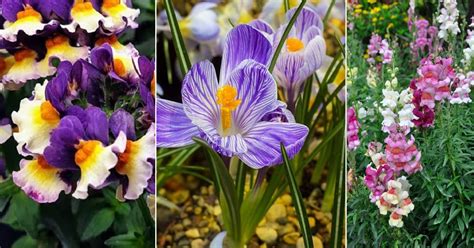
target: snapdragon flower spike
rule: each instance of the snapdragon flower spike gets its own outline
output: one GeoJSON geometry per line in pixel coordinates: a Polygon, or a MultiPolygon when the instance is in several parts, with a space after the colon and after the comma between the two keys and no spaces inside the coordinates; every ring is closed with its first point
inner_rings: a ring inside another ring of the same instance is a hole
{"type": "Polygon", "coordinates": [[[440,31],[437,36],[441,39],[447,39],[449,35],[455,36],[461,32],[458,24],[459,12],[457,8],[457,0],[443,0],[443,7],[441,10],[439,15],[436,19],[440,25],[440,31]]]}
{"type": "Polygon", "coordinates": [[[17,42],[17,36],[22,32],[28,36],[32,36],[53,31],[57,28],[58,24],[57,20],[51,20],[46,23],[39,9],[40,1],[16,0],[4,0],[2,3],[2,16],[7,19],[3,25],[4,28],[0,30],[0,37],[10,42],[17,42]],[[36,10],[33,6],[37,6],[36,10]]]}
{"type": "Polygon", "coordinates": [[[47,86],[47,81],[42,85],[38,84],[36,85],[33,99],[26,98],[21,100],[19,110],[12,113],[12,122],[18,126],[18,132],[13,133],[13,136],[18,143],[18,150],[20,154],[25,154],[24,150],[36,154],[42,154],[44,150],[50,143],[50,135],[53,129],[55,129],[59,124],[60,120],[60,116],[58,112],[51,103],[51,102],[45,99],[45,89],[47,86]]]}
{"type": "Polygon", "coordinates": [[[415,22],[416,29],[415,38],[410,44],[413,56],[416,58],[422,57],[424,53],[433,54],[436,47],[434,43],[435,43],[438,31],[435,26],[431,26],[427,20],[421,19],[415,22]]]}
{"type": "Polygon", "coordinates": [[[367,187],[371,190],[370,198],[372,202],[376,202],[380,197],[386,190],[386,186],[389,180],[392,180],[394,176],[394,170],[387,164],[383,164],[375,168],[374,168],[369,164],[366,168],[365,173],[364,182],[367,187]]]}
{"type": "Polygon", "coordinates": [[[178,147],[193,143],[192,138],[198,136],[206,140],[216,151],[225,156],[237,156],[247,165],[256,169],[281,163],[280,143],[283,143],[291,158],[301,149],[309,129],[302,124],[261,121],[265,115],[279,107],[276,85],[265,66],[270,56],[271,46],[267,39],[258,31],[247,25],[239,25],[230,31],[225,44],[219,82],[217,78],[214,67],[208,60],[195,64],[185,76],[182,89],[183,105],[162,99],[157,100],[157,147],[178,147]]]}
{"type": "MultiPolygon", "coordinates": [[[[304,7],[297,18],[294,25],[285,41],[285,45],[279,56],[275,67],[274,74],[279,85],[286,89],[287,101],[291,109],[296,100],[296,97],[300,92],[303,82],[320,68],[322,64],[323,58],[326,52],[326,46],[325,41],[322,35],[324,27],[319,15],[309,8],[304,7]]],[[[282,26],[278,29],[273,37],[273,49],[275,50],[283,33],[286,28],[287,24],[282,26]]],[[[287,11],[287,20],[291,19],[297,8],[287,11]]]]}
{"type": "Polygon", "coordinates": [[[358,134],[360,125],[357,119],[356,113],[354,108],[350,107],[347,111],[347,121],[348,119],[347,129],[348,149],[351,151],[355,150],[360,144],[360,142],[358,134]]]}
{"type": "Polygon", "coordinates": [[[48,164],[60,169],[80,171],[80,178],[72,196],[78,199],[85,199],[88,195],[88,186],[100,187],[106,180],[110,173],[110,169],[114,168],[118,161],[116,154],[112,151],[112,147],[118,147],[118,144],[109,145],[108,132],[108,122],[105,113],[97,107],[90,107],[83,111],[77,111],[75,115],[68,115],[62,118],[57,128],[55,128],[51,134],[50,145],[44,150],[44,155],[48,164]]]}
{"type": "Polygon", "coordinates": [[[32,199],[40,203],[49,203],[57,201],[61,192],[64,191],[67,195],[71,190],[71,185],[67,184],[61,177],[61,170],[50,165],[43,156],[39,155],[31,160],[23,159],[20,162],[20,170],[12,172],[12,177],[15,184],[16,184],[32,199]]]}
{"type": "Polygon", "coordinates": [[[395,180],[388,181],[387,186],[387,191],[383,193],[381,197],[377,200],[376,204],[379,208],[379,210],[382,215],[386,215],[389,211],[391,212],[389,221],[389,225],[395,227],[399,227],[399,228],[403,226],[402,216],[407,216],[414,209],[414,205],[409,197],[408,191],[411,186],[408,182],[404,176],[403,176],[395,180]]]}
{"type": "Polygon", "coordinates": [[[474,72],[470,72],[466,75],[462,74],[458,74],[455,80],[452,81],[451,87],[453,90],[452,95],[450,101],[451,104],[464,104],[472,102],[472,101],[470,97],[471,88],[470,90],[471,85],[474,80],[474,72]]]}
{"type": "Polygon", "coordinates": [[[386,164],[386,159],[385,155],[382,150],[382,143],[378,142],[370,142],[368,145],[368,147],[366,155],[370,156],[372,162],[376,167],[377,168],[382,165],[386,164]]]}
{"type": "Polygon", "coordinates": [[[369,58],[366,60],[371,64],[381,65],[380,64],[380,63],[387,64],[391,63],[392,59],[393,53],[388,44],[387,40],[383,39],[378,35],[376,34],[372,34],[368,47],[368,52],[369,58]]]}
{"type": "Polygon", "coordinates": [[[137,140],[136,138],[134,120],[130,114],[124,110],[119,109],[110,116],[110,128],[112,133],[116,138],[116,145],[112,148],[118,157],[118,162],[114,170],[120,175],[127,179],[117,188],[117,199],[124,199],[133,200],[138,198],[148,186],[148,180],[153,176],[153,151],[155,148],[155,139],[154,135],[155,129],[154,125],[151,125],[146,134],[137,140]]]}
{"type": "Polygon", "coordinates": [[[388,128],[390,132],[388,137],[385,139],[386,147],[385,151],[387,162],[393,169],[397,172],[404,170],[409,175],[421,170],[422,168],[420,160],[421,156],[421,152],[418,151],[416,146],[414,137],[412,135],[409,140],[406,137],[409,129],[406,127],[401,127],[395,124],[388,128]]]}

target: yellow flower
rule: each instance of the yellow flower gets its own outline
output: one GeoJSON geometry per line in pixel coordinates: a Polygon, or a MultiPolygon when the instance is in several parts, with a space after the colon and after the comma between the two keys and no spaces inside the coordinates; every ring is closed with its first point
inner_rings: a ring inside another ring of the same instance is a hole
{"type": "Polygon", "coordinates": [[[385,4],[383,4],[382,8],[384,9],[388,9],[389,7],[389,5],[385,4]]]}
{"type": "Polygon", "coordinates": [[[387,26],[387,30],[392,28],[394,25],[395,24],[391,23],[387,26]]]}
{"type": "Polygon", "coordinates": [[[368,0],[368,3],[373,4],[377,2],[377,0],[368,0]]]}
{"type": "Polygon", "coordinates": [[[358,9],[362,8],[362,5],[360,4],[358,4],[354,6],[356,7],[354,8],[358,9]]]}
{"type": "Polygon", "coordinates": [[[372,22],[377,22],[377,17],[373,17],[372,20],[372,22]]]}
{"type": "Polygon", "coordinates": [[[355,9],[355,11],[353,12],[357,13],[361,13],[363,11],[360,9],[355,9]]]}

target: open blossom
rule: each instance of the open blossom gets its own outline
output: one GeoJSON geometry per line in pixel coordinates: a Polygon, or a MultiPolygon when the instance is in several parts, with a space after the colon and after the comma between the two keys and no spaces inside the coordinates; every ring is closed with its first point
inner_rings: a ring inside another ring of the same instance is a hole
{"type": "Polygon", "coordinates": [[[348,149],[351,151],[356,149],[360,144],[360,142],[358,134],[360,125],[357,119],[356,113],[354,108],[350,107],[347,111],[347,135],[348,149]]]}
{"type": "Polygon", "coordinates": [[[436,19],[440,25],[438,36],[441,39],[446,39],[450,35],[456,36],[460,32],[459,23],[458,25],[459,12],[457,8],[457,0],[443,0],[443,7],[440,14],[436,19]]]}
{"type": "Polygon", "coordinates": [[[386,186],[388,181],[393,179],[394,175],[394,171],[389,165],[384,163],[374,168],[370,164],[366,167],[364,181],[365,185],[372,191],[370,196],[371,202],[376,202],[380,197],[386,190],[386,186]]]}
{"type": "Polygon", "coordinates": [[[458,74],[456,79],[452,82],[451,88],[453,89],[452,95],[449,103],[456,104],[469,103],[473,101],[471,100],[470,96],[471,88],[474,82],[474,72],[470,72],[466,75],[462,74],[458,74]]]}
{"type": "Polygon", "coordinates": [[[369,42],[368,48],[368,52],[369,58],[366,60],[371,64],[378,64],[380,63],[387,64],[391,63],[393,54],[393,52],[390,48],[388,43],[387,40],[383,39],[378,35],[377,34],[373,34],[369,42]]]}
{"type": "Polygon", "coordinates": [[[410,46],[413,54],[415,58],[422,57],[425,52],[429,54],[433,53],[435,48],[435,43],[438,31],[435,26],[430,26],[429,22],[424,19],[420,19],[415,22],[416,31],[415,35],[415,39],[411,42],[410,46]]]}
{"type": "MultiPolygon", "coordinates": [[[[326,45],[322,35],[324,26],[320,16],[310,8],[305,7],[298,16],[293,27],[290,32],[275,66],[274,75],[278,84],[286,90],[287,103],[293,111],[296,99],[305,80],[321,67],[326,50],[326,45]]],[[[284,24],[274,32],[271,26],[262,20],[255,20],[249,24],[263,33],[272,43],[273,51],[275,50],[285,29],[288,24],[284,24]]],[[[297,9],[295,7],[287,12],[286,16],[289,21],[297,9]]]]}
{"type": "Polygon", "coordinates": [[[389,165],[397,172],[403,170],[410,175],[422,169],[421,162],[420,163],[421,154],[418,150],[416,146],[414,137],[412,135],[408,140],[406,136],[409,130],[407,127],[401,127],[395,124],[389,127],[389,136],[385,140],[386,146],[385,151],[387,163],[389,165]]]}
{"type": "Polygon", "coordinates": [[[377,201],[376,204],[379,208],[380,214],[385,215],[389,212],[391,212],[389,221],[389,225],[395,227],[403,227],[402,216],[407,216],[414,209],[414,205],[409,197],[409,190],[411,186],[408,182],[404,176],[403,176],[395,180],[388,181],[387,186],[387,190],[381,196],[377,201]]]}
{"type": "Polygon", "coordinates": [[[184,78],[182,91],[183,103],[181,104],[161,99],[157,100],[157,147],[179,147],[193,143],[192,137],[200,137],[207,141],[216,151],[225,156],[238,156],[244,163],[253,168],[258,168],[275,165],[282,162],[280,143],[283,143],[292,158],[301,149],[309,129],[301,124],[286,122],[274,122],[262,120],[264,116],[281,106],[277,98],[277,90],[275,82],[265,66],[271,56],[271,44],[264,35],[249,25],[238,25],[228,35],[225,45],[221,68],[220,79],[217,79],[214,67],[209,61],[200,62],[194,65],[184,78]]]}
{"type": "Polygon", "coordinates": [[[387,88],[383,89],[382,91],[384,98],[381,102],[382,107],[381,109],[381,113],[384,118],[382,125],[383,125],[382,130],[388,133],[388,127],[397,124],[401,126],[410,128],[414,126],[413,120],[417,118],[413,115],[413,110],[415,107],[412,103],[412,95],[409,89],[406,89],[400,92],[393,90],[392,87],[397,85],[397,79],[395,78],[390,82],[389,80],[386,85],[387,88]]]}
{"type": "Polygon", "coordinates": [[[472,69],[471,66],[473,62],[474,54],[474,29],[473,31],[474,23],[474,18],[471,18],[471,22],[469,26],[470,28],[471,29],[467,30],[467,34],[465,42],[467,43],[468,47],[463,50],[464,56],[464,57],[462,60],[466,67],[472,69]]]}
{"type": "Polygon", "coordinates": [[[385,155],[382,150],[383,144],[379,142],[370,142],[368,145],[368,147],[366,155],[367,155],[371,158],[372,162],[377,168],[382,165],[386,163],[386,160],[385,155]]]}

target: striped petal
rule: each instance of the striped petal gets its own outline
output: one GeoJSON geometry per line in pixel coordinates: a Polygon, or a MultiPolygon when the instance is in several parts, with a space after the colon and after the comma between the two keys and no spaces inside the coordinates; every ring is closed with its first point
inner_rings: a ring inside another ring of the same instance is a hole
{"type": "Polygon", "coordinates": [[[157,99],[156,129],[157,127],[156,136],[156,147],[179,147],[191,144],[193,143],[192,137],[199,136],[199,130],[191,121],[184,112],[182,104],[162,99],[157,99]]]}
{"type": "Polygon", "coordinates": [[[248,152],[238,155],[238,156],[245,164],[252,168],[257,169],[282,163],[282,155],[280,149],[280,144],[283,143],[290,159],[294,157],[300,150],[303,145],[309,129],[303,125],[295,123],[260,122],[245,135],[244,138],[248,148],[248,152]]]}

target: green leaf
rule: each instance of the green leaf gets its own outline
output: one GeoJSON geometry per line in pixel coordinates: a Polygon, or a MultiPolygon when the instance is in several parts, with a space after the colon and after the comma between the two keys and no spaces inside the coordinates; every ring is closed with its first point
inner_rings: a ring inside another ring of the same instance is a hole
{"type": "Polygon", "coordinates": [[[0,183],[0,197],[8,197],[13,195],[20,191],[19,187],[13,182],[12,178],[10,178],[0,183]]]}
{"type": "Polygon", "coordinates": [[[36,238],[38,234],[39,212],[39,204],[32,200],[27,195],[22,192],[19,192],[13,196],[11,202],[10,210],[8,211],[13,211],[18,223],[31,237],[36,238]]]}
{"type": "Polygon", "coordinates": [[[169,24],[172,37],[176,52],[176,55],[178,59],[182,73],[185,74],[190,70],[191,64],[183,39],[182,35],[180,31],[178,22],[176,18],[175,11],[173,5],[172,0],[164,0],[164,5],[168,19],[169,24]]]}
{"type": "Polygon", "coordinates": [[[115,214],[113,210],[108,208],[100,210],[96,213],[87,225],[84,231],[81,236],[81,240],[88,240],[92,238],[96,237],[107,230],[112,224],[114,220],[115,214]]]}
{"type": "MultiPolygon", "coordinates": [[[[334,199],[332,217],[332,229],[331,234],[330,247],[342,247],[342,242],[344,237],[345,207],[346,200],[345,196],[346,192],[345,190],[346,182],[346,171],[343,154],[345,150],[345,140],[342,148],[342,152],[340,158],[341,162],[339,167],[338,165],[339,170],[337,171],[338,175],[336,182],[336,188],[334,192],[334,199]]],[[[340,136],[344,139],[344,135],[340,136]]]]}
{"type": "Polygon", "coordinates": [[[27,235],[26,235],[15,241],[15,242],[12,246],[12,248],[34,248],[38,247],[37,241],[31,237],[27,235]]]}
{"type": "Polygon", "coordinates": [[[277,47],[273,56],[271,62],[269,66],[269,71],[273,73],[273,70],[276,65],[277,60],[283,46],[296,20],[296,19],[302,10],[306,3],[306,0],[302,0],[300,4],[296,10],[294,14],[290,20],[281,37],[277,47]]]}
{"type": "Polygon", "coordinates": [[[305,246],[306,247],[313,247],[313,243],[312,236],[305,207],[302,196],[296,181],[291,162],[290,162],[285,148],[283,144],[280,144],[280,146],[283,158],[286,175],[287,180],[288,180],[293,202],[298,218],[305,246]]]}
{"type": "Polygon", "coordinates": [[[129,233],[119,235],[112,237],[105,241],[105,245],[107,246],[114,247],[141,247],[144,245],[139,245],[143,243],[133,232],[129,232],[129,233]]]}
{"type": "Polygon", "coordinates": [[[227,222],[227,229],[228,237],[236,241],[240,241],[241,228],[240,223],[240,204],[238,204],[237,195],[234,186],[233,180],[230,175],[224,163],[217,153],[203,140],[198,138],[193,138],[193,140],[205,149],[214,179],[215,189],[216,187],[216,194],[220,197],[219,201],[222,207],[223,212],[223,216],[228,216],[229,218],[224,218],[224,222],[227,222]],[[227,209],[229,213],[225,213],[224,209],[227,209]]]}

